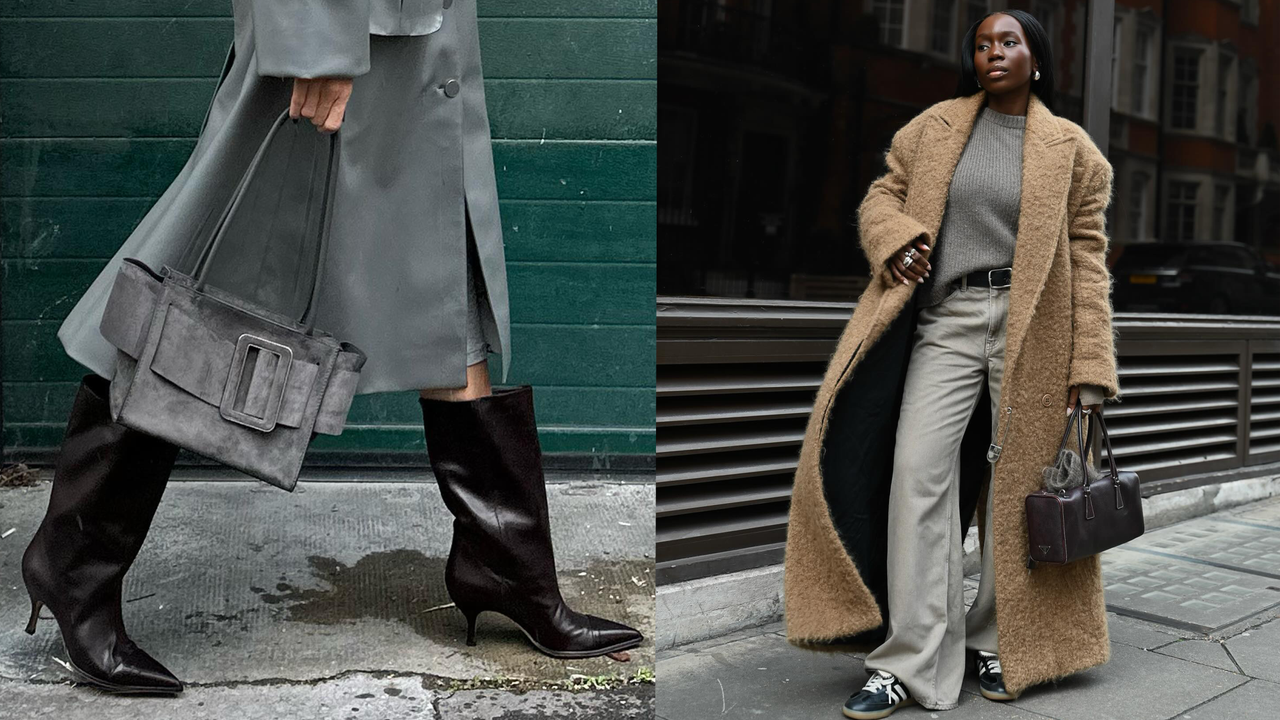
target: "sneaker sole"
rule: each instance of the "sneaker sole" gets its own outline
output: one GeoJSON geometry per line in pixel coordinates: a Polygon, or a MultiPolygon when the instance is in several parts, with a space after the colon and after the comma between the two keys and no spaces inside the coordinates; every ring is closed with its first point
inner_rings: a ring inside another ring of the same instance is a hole
{"type": "Polygon", "coordinates": [[[1018,695],[1007,693],[999,693],[982,688],[980,688],[980,692],[985,698],[996,701],[1008,701],[1017,699],[1018,695]]]}
{"type": "Polygon", "coordinates": [[[842,708],[843,716],[857,720],[877,720],[881,718],[885,718],[898,709],[906,705],[916,704],[914,698],[908,698],[903,700],[891,707],[884,710],[871,712],[862,712],[852,711],[846,708],[842,708]]]}

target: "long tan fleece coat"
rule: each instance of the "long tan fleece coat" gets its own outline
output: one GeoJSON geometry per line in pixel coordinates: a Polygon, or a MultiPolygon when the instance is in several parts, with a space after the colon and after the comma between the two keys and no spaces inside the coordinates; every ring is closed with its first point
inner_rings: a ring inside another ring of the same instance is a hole
{"type": "MultiPolygon", "coordinates": [[[[1065,427],[1069,386],[1083,384],[1101,385],[1107,398],[1119,396],[1104,213],[1111,200],[1113,169],[1086,132],[1075,122],[1056,116],[1032,93],[1025,126],[1021,200],[1007,322],[1005,373],[999,398],[1001,455],[993,467],[986,460],[991,428],[988,403],[978,402],[961,447],[961,519],[966,529],[977,512],[988,477],[994,483],[993,534],[998,636],[1005,685],[1013,692],[1108,661],[1109,641],[1098,556],[1063,565],[1029,568],[1024,497],[1040,487],[1041,469],[1053,461],[1065,427]]],[[[917,284],[894,283],[885,260],[913,239],[924,235],[932,249],[942,221],[952,176],[987,92],[941,101],[920,113],[895,134],[885,159],[889,171],[872,184],[859,210],[860,242],[875,274],[843,332],[816,398],[797,468],[791,504],[785,570],[787,636],[792,643],[819,650],[837,643],[873,648],[887,632],[885,520],[899,406],[914,327],[917,284]]]]}

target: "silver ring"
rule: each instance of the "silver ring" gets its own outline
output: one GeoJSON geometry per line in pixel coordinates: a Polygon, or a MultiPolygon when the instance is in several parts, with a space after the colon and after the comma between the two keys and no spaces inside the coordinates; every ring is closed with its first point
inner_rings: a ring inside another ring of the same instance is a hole
{"type": "Polygon", "coordinates": [[[909,255],[905,257],[902,263],[904,267],[908,267],[914,262],[914,258],[909,255]]]}

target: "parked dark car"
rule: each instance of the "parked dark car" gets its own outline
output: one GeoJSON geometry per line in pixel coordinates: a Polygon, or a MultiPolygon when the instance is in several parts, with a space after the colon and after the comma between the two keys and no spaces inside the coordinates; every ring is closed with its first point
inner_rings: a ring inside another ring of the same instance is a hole
{"type": "Polygon", "coordinates": [[[1111,270],[1114,281],[1113,306],[1117,312],[1205,313],[1243,315],[1280,315],[1280,269],[1265,260],[1254,247],[1234,242],[1150,242],[1124,245],[1111,270]]]}

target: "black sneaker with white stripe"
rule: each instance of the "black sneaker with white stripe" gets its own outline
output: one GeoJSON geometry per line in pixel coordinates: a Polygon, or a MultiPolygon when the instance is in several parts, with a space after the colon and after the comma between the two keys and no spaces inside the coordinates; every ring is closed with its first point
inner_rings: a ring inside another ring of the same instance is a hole
{"type": "Polygon", "coordinates": [[[996,654],[978,650],[976,654],[976,662],[980,691],[983,696],[991,700],[1004,701],[1016,699],[1017,695],[1007,692],[1003,680],[1000,662],[996,654]]]}
{"type": "Polygon", "coordinates": [[[843,713],[846,717],[858,720],[874,720],[886,717],[898,708],[915,702],[904,685],[893,675],[885,671],[875,670],[860,692],[852,696],[843,706],[843,713]]]}

